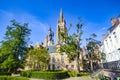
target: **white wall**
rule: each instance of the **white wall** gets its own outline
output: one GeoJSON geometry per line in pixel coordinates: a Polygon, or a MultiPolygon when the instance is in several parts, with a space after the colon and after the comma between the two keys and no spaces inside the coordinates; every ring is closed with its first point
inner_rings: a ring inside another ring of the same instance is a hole
{"type": "Polygon", "coordinates": [[[118,50],[120,47],[120,24],[117,26],[116,27],[112,32],[108,34],[107,38],[105,38],[103,42],[103,46],[102,46],[104,50],[104,53],[106,53],[106,58],[107,62],[116,61],[116,60],[120,60],[120,51],[118,50]]]}

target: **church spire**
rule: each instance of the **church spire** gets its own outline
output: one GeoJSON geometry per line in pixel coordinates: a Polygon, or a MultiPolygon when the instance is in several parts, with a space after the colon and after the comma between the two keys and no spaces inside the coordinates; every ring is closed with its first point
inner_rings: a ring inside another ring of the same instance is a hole
{"type": "Polygon", "coordinates": [[[60,10],[60,22],[63,22],[64,18],[63,18],[62,7],[60,10]]]}
{"type": "MultiPolygon", "coordinates": [[[[57,25],[56,36],[56,42],[57,44],[62,43],[66,42],[64,41],[66,40],[62,40],[61,36],[60,38],[60,33],[63,32],[65,32],[67,30],[66,25],[66,23],[64,19],[62,9],[60,9],[60,18],[57,25]]],[[[67,35],[66,33],[65,35],[67,35]]]]}

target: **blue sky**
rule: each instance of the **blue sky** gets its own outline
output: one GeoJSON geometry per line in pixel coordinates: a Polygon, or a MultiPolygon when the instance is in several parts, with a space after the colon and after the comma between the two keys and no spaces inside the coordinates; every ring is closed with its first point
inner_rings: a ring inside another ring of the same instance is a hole
{"type": "MultiPolygon", "coordinates": [[[[60,7],[61,9],[62,7],[64,17],[66,21],[67,25],[68,28],[70,26],[68,25],[72,22],[74,26],[77,22],[77,18],[80,16],[84,24],[83,29],[84,32],[82,36],[82,42],[84,46],[85,44],[85,38],[90,37],[88,36],[92,33],[96,33],[98,36],[97,40],[102,40],[102,34],[107,33],[107,29],[111,26],[110,19],[113,17],[117,17],[120,13],[120,0],[0,0],[0,41],[3,40],[4,35],[6,30],[6,26],[11,24],[10,23],[9,21],[12,19],[16,19],[18,22],[22,23],[26,22],[29,23],[29,28],[32,30],[30,38],[33,43],[31,44],[34,44],[37,40],[39,43],[43,42],[49,28],[50,26],[54,32],[55,33],[56,33],[56,29],[57,21],[59,18],[60,7]]],[[[56,38],[56,36],[53,37],[56,38]]]]}

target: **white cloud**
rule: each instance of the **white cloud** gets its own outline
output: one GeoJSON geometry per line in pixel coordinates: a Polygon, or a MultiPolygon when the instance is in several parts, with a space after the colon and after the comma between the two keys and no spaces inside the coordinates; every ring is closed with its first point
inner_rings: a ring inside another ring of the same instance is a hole
{"type": "Polygon", "coordinates": [[[30,37],[32,42],[35,43],[36,41],[41,42],[43,42],[44,38],[47,33],[49,26],[47,23],[44,23],[38,19],[37,18],[37,17],[32,15],[28,13],[22,12],[19,13],[17,12],[18,13],[6,11],[0,10],[0,18],[1,16],[0,21],[1,21],[0,24],[1,25],[0,28],[0,40],[1,38],[0,42],[2,40],[5,32],[6,26],[10,24],[10,20],[14,19],[19,22],[22,23],[29,23],[29,25],[28,25],[31,30],[32,30],[31,35],[30,37]]]}
{"type": "Polygon", "coordinates": [[[103,27],[102,30],[105,30],[106,28],[107,27],[103,27]]]}

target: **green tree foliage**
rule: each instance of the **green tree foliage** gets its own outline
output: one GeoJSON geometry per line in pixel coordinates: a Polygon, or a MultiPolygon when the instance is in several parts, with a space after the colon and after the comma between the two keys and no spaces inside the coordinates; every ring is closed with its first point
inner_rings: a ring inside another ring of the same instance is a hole
{"type": "Polygon", "coordinates": [[[70,24],[70,28],[69,27],[68,31],[63,32],[62,31],[60,35],[62,38],[60,39],[66,40],[65,44],[60,44],[60,50],[59,50],[62,54],[63,52],[66,53],[70,62],[74,60],[78,61],[77,62],[78,73],[79,71],[80,73],[80,55],[81,51],[79,50],[81,50],[80,46],[81,42],[80,44],[82,33],[83,33],[82,28],[83,24],[81,22],[80,18],[78,18],[79,21],[76,25],[76,27],[73,27],[77,30],[74,32],[72,32],[74,33],[70,35],[66,35],[68,32],[72,26],[72,24],[70,24]]]}
{"type": "Polygon", "coordinates": [[[46,70],[48,68],[49,60],[50,57],[46,49],[47,48],[45,48],[41,46],[38,48],[30,48],[30,49],[27,54],[26,59],[26,63],[24,64],[28,64],[25,66],[28,66],[34,70],[46,70]]]}
{"type": "Polygon", "coordinates": [[[5,38],[2,42],[1,40],[0,53],[0,69],[2,69],[6,70],[10,72],[11,71],[15,71],[20,67],[22,67],[22,64],[24,60],[27,50],[27,43],[29,39],[30,31],[32,30],[28,29],[28,25],[29,24],[25,23],[22,25],[15,21],[16,20],[11,20],[11,25],[9,26],[7,26],[7,30],[5,34],[5,38]]]}
{"type": "MultiPolygon", "coordinates": [[[[91,71],[93,71],[93,62],[94,62],[98,61],[96,62],[100,61],[99,48],[101,46],[101,42],[95,39],[97,36],[94,32],[93,35],[92,33],[90,37],[86,39],[87,43],[86,47],[87,49],[88,54],[87,55],[88,60],[89,58],[90,64],[91,71]]],[[[96,64],[95,66],[97,66],[96,64]]],[[[88,66],[87,65],[87,67],[88,67],[88,66]]]]}
{"type": "Polygon", "coordinates": [[[104,60],[102,61],[106,60],[106,54],[104,52],[100,52],[100,56],[101,60],[104,60]]]}

